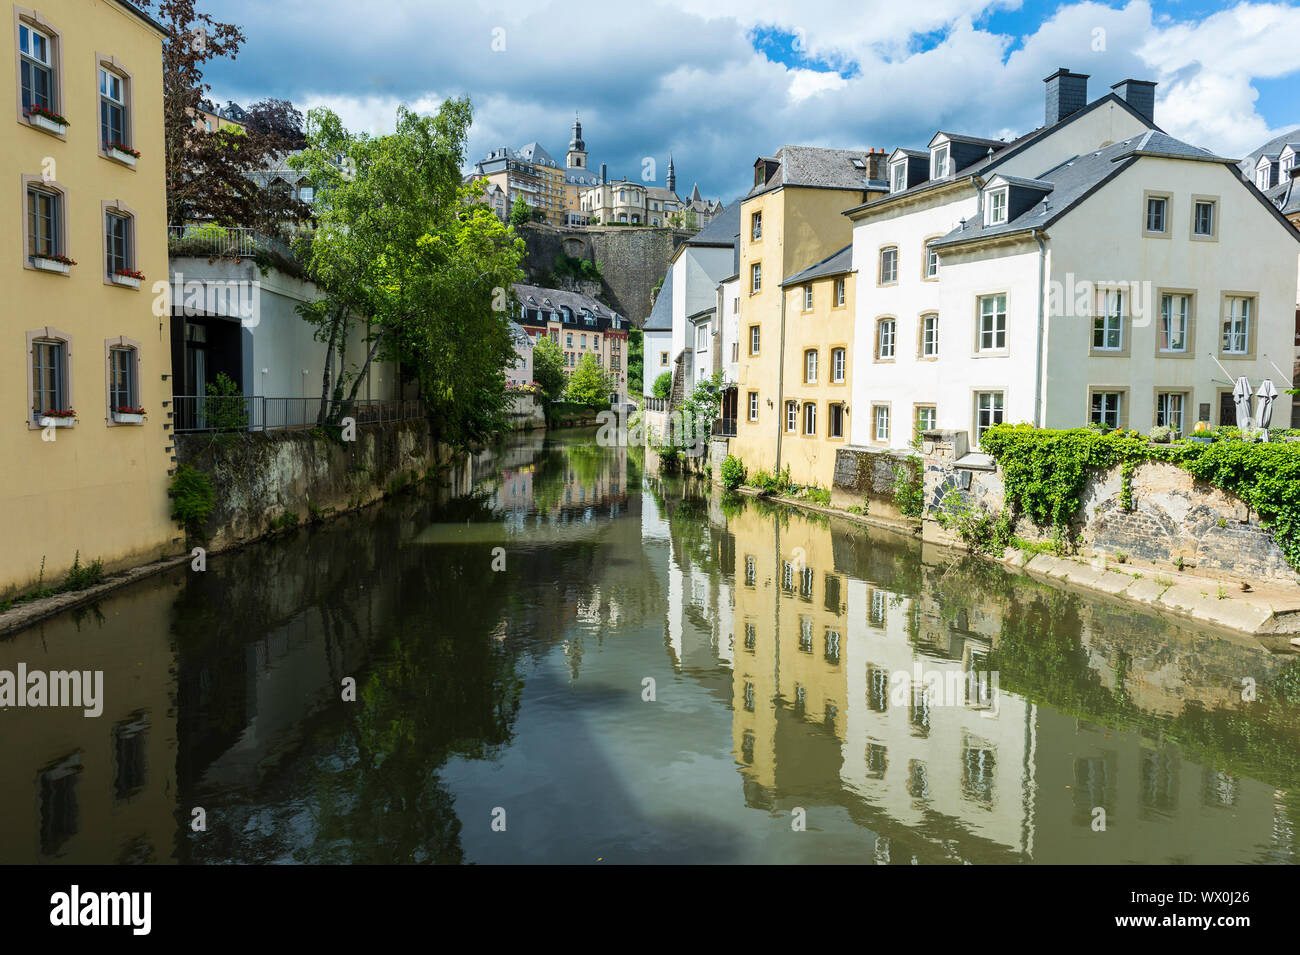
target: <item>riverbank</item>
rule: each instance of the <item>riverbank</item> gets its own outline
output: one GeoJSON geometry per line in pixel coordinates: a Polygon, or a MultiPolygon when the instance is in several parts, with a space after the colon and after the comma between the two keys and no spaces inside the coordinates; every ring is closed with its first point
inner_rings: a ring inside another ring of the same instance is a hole
{"type": "MultiPolygon", "coordinates": [[[[943,547],[963,556],[979,557],[1056,585],[1100,595],[1135,604],[1166,614],[1258,637],[1300,634],[1300,589],[1284,583],[1264,583],[1243,591],[1240,582],[1174,571],[1145,562],[1101,557],[1061,556],[1009,547],[1000,554],[976,554],[963,547],[949,543],[927,542],[927,546],[943,547]]],[[[863,525],[886,529],[910,538],[922,537],[921,520],[894,520],[856,513],[792,497],[766,494],[744,485],[737,492],[863,525]]]]}

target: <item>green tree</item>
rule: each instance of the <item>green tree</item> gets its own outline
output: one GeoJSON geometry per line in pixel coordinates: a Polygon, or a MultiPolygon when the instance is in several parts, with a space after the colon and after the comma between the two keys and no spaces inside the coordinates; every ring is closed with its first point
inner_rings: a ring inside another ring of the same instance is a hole
{"type": "Polygon", "coordinates": [[[550,404],[560,399],[567,385],[567,375],[565,371],[563,355],[557,343],[548,336],[542,336],[533,349],[533,378],[541,386],[545,403],[550,404]]]}
{"type": "Polygon", "coordinates": [[[512,207],[509,219],[511,225],[517,227],[531,221],[531,212],[524,200],[522,194],[518,194],[512,207]]]}
{"type": "Polygon", "coordinates": [[[629,392],[636,395],[640,395],[643,381],[643,353],[644,345],[642,329],[631,327],[628,334],[628,356],[627,367],[629,392]]]}
{"type": "Polygon", "coordinates": [[[653,396],[656,398],[665,399],[669,397],[672,387],[672,376],[670,372],[664,371],[655,380],[653,386],[653,396]]]}
{"type": "Polygon", "coordinates": [[[569,400],[591,406],[604,405],[608,404],[610,395],[615,389],[611,378],[599,364],[592,353],[583,356],[569,377],[567,396],[569,400]]]}
{"type": "Polygon", "coordinates": [[[299,251],[325,297],[298,309],[327,347],[322,383],[321,423],[335,423],[349,411],[374,359],[398,360],[416,378],[435,438],[458,447],[490,437],[502,425],[505,402],[503,369],[513,360],[509,289],[519,278],[524,245],[481,201],[482,183],[462,184],[460,173],[472,111],[468,99],[445,100],[435,115],[425,117],[399,107],[394,134],[376,137],[348,132],[329,109],[312,110],[308,118],[308,148],[289,160],[316,184],[318,226],[312,236],[299,238],[299,251]],[[345,350],[353,329],[360,330],[364,353],[351,365],[345,350]]]}

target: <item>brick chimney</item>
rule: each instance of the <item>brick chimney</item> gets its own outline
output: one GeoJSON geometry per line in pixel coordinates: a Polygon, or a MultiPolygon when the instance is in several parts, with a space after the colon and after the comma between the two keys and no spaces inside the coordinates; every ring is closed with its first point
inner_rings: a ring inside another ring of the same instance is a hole
{"type": "Polygon", "coordinates": [[[868,163],[867,178],[877,180],[888,180],[888,174],[887,165],[888,155],[883,148],[878,150],[873,148],[867,157],[868,163]]]}
{"type": "Polygon", "coordinates": [[[1129,78],[1113,85],[1111,89],[1122,99],[1149,122],[1154,124],[1154,104],[1156,83],[1152,81],[1137,80],[1129,78]]]}
{"type": "Polygon", "coordinates": [[[1062,68],[1044,79],[1046,85],[1045,112],[1045,126],[1051,126],[1073,114],[1087,105],[1087,87],[1088,75],[1072,73],[1066,68],[1062,68]]]}

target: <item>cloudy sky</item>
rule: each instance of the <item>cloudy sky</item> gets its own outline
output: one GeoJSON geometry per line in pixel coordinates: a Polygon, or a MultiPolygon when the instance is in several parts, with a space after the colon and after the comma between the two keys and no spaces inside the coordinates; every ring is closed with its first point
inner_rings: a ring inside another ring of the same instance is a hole
{"type": "Polygon", "coordinates": [[[215,99],[246,103],[269,96],[291,99],[302,108],[328,104],[355,130],[390,131],[398,103],[431,112],[444,97],[469,94],[475,108],[469,160],[497,146],[539,141],[562,162],[575,110],[581,114],[591,164],[607,163],[612,177],[640,178],[648,156],[661,183],[670,150],[676,160],[679,193],[698,181],[705,196],[733,199],[751,182],[753,160],[787,143],[853,148],[923,146],[938,128],[997,138],[1016,136],[1042,123],[1043,77],[1062,66],[1090,75],[1090,100],[1126,76],[1158,81],[1156,120],[1169,134],[1237,158],[1300,122],[1300,4],[1291,3],[1142,0],[1121,3],[1046,3],[1035,0],[854,0],[645,0],[624,4],[516,0],[450,3],[444,0],[200,0],[201,8],[243,27],[249,40],[235,62],[212,63],[207,73],[215,99]]]}

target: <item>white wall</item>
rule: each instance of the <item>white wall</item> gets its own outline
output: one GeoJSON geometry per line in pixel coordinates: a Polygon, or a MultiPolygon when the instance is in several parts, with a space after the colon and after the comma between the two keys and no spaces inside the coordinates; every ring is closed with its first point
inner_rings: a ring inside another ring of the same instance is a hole
{"type": "Polygon", "coordinates": [[[738,382],[739,361],[732,361],[733,352],[738,355],[739,329],[739,306],[740,302],[739,279],[732,279],[719,285],[720,320],[721,332],[719,339],[722,350],[722,360],[721,365],[727,383],[734,384],[738,382]]]}
{"type": "Polygon", "coordinates": [[[654,382],[660,374],[666,371],[671,373],[673,369],[672,338],[672,331],[643,331],[643,395],[652,395],[654,382]],[[669,352],[668,365],[660,365],[660,352],[669,352]]]}

